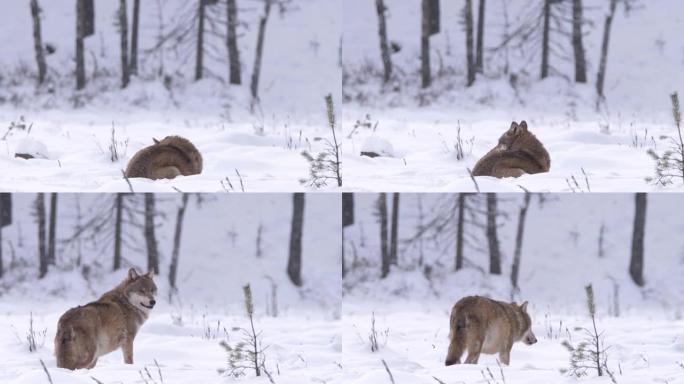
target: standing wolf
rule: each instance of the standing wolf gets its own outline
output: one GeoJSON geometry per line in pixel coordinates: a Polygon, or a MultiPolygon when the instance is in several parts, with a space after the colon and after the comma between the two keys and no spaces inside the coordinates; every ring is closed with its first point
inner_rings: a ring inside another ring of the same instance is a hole
{"type": "Polygon", "coordinates": [[[202,172],[203,160],[201,154],[193,144],[188,140],[179,136],[168,136],[160,141],[153,138],[154,144],[139,151],[132,157],[128,164],[125,174],[127,178],[134,178],[139,177],[153,179],[172,179],[179,175],[185,176],[199,174],[202,172]]]}
{"type": "Polygon", "coordinates": [[[96,301],[69,310],[59,318],[55,340],[55,354],[58,367],[70,369],[93,368],[98,358],[119,348],[123,350],[125,364],[133,364],[133,341],[139,329],[148,317],[149,312],[156,304],[155,297],[157,289],[150,273],[139,275],[136,270],[131,268],[126,279],[114,289],[106,293],[96,301]]]}
{"type": "Polygon", "coordinates": [[[477,364],[480,353],[493,354],[498,353],[500,361],[504,364],[508,365],[510,361],[510,352],[514,342],[521,341],[528,345],[535,344],[537,340],[531,329],[531,319],[527,312],[527,301],[519,306],[515,303],[506,303],[478,296],[471,296],[460,299],[453,307],[450,319],[450,344],[445,362],[446,366],[461,363],[460,358],[467,348],[468,353],[465,364],[477,364]]]}
{"type": "Polygon", "coordinates": [[[543,145],[533,134],[528,131],[527,123],[523,120],[519,125],[514,121],[508,131],[503,134],[500,138],[497,146],[491,150],[476,163],[471,174],[475,176],[493,176],[498,178],[507,177],[518,177],[526,173],[529,174],[548,172],[550,168],[550,157],[543,145]]]}

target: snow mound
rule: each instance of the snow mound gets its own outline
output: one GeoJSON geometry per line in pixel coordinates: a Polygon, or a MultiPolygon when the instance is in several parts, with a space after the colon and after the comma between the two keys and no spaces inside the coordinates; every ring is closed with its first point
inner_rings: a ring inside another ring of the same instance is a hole
{"type": "Polygon", "coordinates": [[[48,159],[49,157],[47,146],[42,142],[32,138],[24,138],[19,141],[16,146],[15,150],[15,154],[20,155],[29,155],[35,158],[48,159]]]}
{"type": "Polygon", "coordinates": [[[388,157],[394,157],[394,149],[392,144],[388,140],[381,138],[377,136],[371,136],[365,139],[361,147],[361,153],[373,157],[379,156],[388,157]]]}

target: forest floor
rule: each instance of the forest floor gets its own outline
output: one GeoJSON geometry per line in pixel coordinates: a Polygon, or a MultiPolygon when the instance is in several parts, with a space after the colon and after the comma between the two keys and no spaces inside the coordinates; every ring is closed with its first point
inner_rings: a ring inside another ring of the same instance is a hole
{"type": "MultiPolygon", "coordinates": [[[[40,361],[44,362],[53,383],[145,383],[156,384],[189,383],[216,383],[232,381],[231,376],[219,374],[219,370],[227,368],[227,353],[218,343],[224,340],[233,346],[242,339],[242,332],[234,328],[248,326],[245,316],[228,316],[217,312],[208,313],[206,308],[202,311],[180,313],[168,309],[154,310],[139,332],[134,345],[134,365],[125,365],[120,351],[115,351],[100,358],[95,368],[90,370],[82,369],[74,371],[58,368],[53,353],[53,341],[57,322],[61,312],[25,314],[3,313],[0,317],[0,349],[3,353],[0,365],[0,382],[11,384],[48,383],[48,379],[40,361]],[[27,342],[31,317],[32,321],[38,350],[30,353],[27,342]]],[[[340,321],[323,318],[319,315],[304,312],[287,314],[276,317],[258,317],[255,322],[256,330],[263,332],[260,339],[265,352],[265,365],[276,383],[339,383],[341,356],[340,321]]],[[[239,382],[269,383],[267,376],[255,377],[253,371],[246,370],[239,382]]],[[[73,303],[64,303],[65,312],[73,303]]]]}
{"type": "MultiPolygon", "coordinates": [[[[478,365],[459,365],[444,367],[444,361],[448,344],[450,303],[444,301],[443,306],[431,306],[426,309],[424,303],[404,302],[399,306],[381,308],[373,304],[366,305],[345,301],[343,322],[344,382],[358,384],[389,383],[390,379],[382,361],[386,363],[396,383],[417,383],[434,384],[438,382],[467,384],[484,383],[494,384],[513,383],[611,383],[609,376],[597,377],[595,371],[589,371],[588,375],[579,379],[560,372],[569,368],[569,352],[561,344],[565,339],[576,345],[585,335],[580,328],[592,325],[590,318],[553,313],[541,308],[531,308],[532,328],[539,342],[531,346],[516,342],[512,350],[510,366],[498,366],[497,355],[481,355],[478,365]],[[380,351],[371,353],[369,339],[373,311],[380,351]]],[[[641,312],[618,317],[601,316],[597,320],[597,326],[603,333],[603,342],[608,351],[607,364],[619,384],[667,383],[671,384],[684,383],[684,369],[682,355],[684,351],[684,321],[665,318],[660,314],[641,312]]]]}

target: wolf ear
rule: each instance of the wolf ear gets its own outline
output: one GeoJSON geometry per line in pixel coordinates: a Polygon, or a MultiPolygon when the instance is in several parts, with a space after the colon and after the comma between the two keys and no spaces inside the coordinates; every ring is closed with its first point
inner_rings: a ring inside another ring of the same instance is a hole
{"type": "Polygon", "coordinates": [[[527,313],[527,311],[528,301],[525,301],[520,307],[523,312],[527,313]]]}
{"type": "Polygon", "coordinates": [[[520,127],[523,131],[527,131],[528,129],[528,128],[527,124],[525,120],[524,120],[520,122],[519,129],[520,127]]]}
{"type": "Polygon", "coordinates": [[[509,129],[509,132],[512,133],[516,133],[518,126],[517,122],[513,121],[509,129]]]}
{"type": "Polygon", "coordinates": [[[159,144],[159,140],[155,138],[152,138],[152,139],[155,144],[159,144]]]}
{"type": "Polygon", "coordinates": [[[153,271],[151,270],[147,272],[144,276],[152,278],[153,276],[153,271]]]}
{"type": "Polygon", "coordinates": [[[130,268],[128,272],[128,279],[133,280],[139,277],[140,276],[137,271],[133,268],[130,268]]]}

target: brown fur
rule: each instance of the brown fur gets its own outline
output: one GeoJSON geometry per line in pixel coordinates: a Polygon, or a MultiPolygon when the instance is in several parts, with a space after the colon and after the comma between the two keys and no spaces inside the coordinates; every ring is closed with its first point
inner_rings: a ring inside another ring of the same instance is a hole
{"type": "Polygon", "coordinates": [[[101,296],[98,300],[85,305],[70,309],[59,318],[55,340],[55,354],[58,367],[70,369],[93,368],[100,356],[107,354],[119,348],[123,350],[125,364],[133,364],[133,341],[139,329],[147,318],[149,310],[155,305],[154,296],[157,290],[150,273],[140,276],[134,269],[130,269],[127,278],[115,288],[101,296]]]}
{"type": "Polygon", "coordinates": [[[460,364],[463,353],[467,350],[466,364],[476,364],[481,353],[490,354],[499,354],[499,360],[504,364],[508,365],[510,361],[510,352],[514,342],[521,341],[529,345],[536,343],[536,338],[531,330],[531,320],[527,312],[527,301],[519,306],[515,303],[506,303],[478,296],[471,296],[460,299],[453,307],[450,319],[450,344],[445,362],[446,366],[460,364]]]}
{"type": "Polygon", "coordinates": [[[474,176],[493,176],[498,178],[507,177],[518,177],[525,173],[532,174],[548,172],[550,168],[550,158],[548,153],[541,142],[531,133],[528,130],[526,121],[522,121],[519,125],[514,121],[508,131],[503,134],[500,138],[497,146],[491,150],[476,163],[472,172],[474,176]]]}
{"type": "Polygon", "coordinates": [[[160,141],[153,139],[154,144],[137,152],[129,162],[125,173],[127,178],[133,178],[140,177],[152,179],[171,179],[179,175],[185,176],[199,174],[202,172],[203,160],[201,154],[193,144],[187,139],[177,136],[169,136],[160,141]]]}

